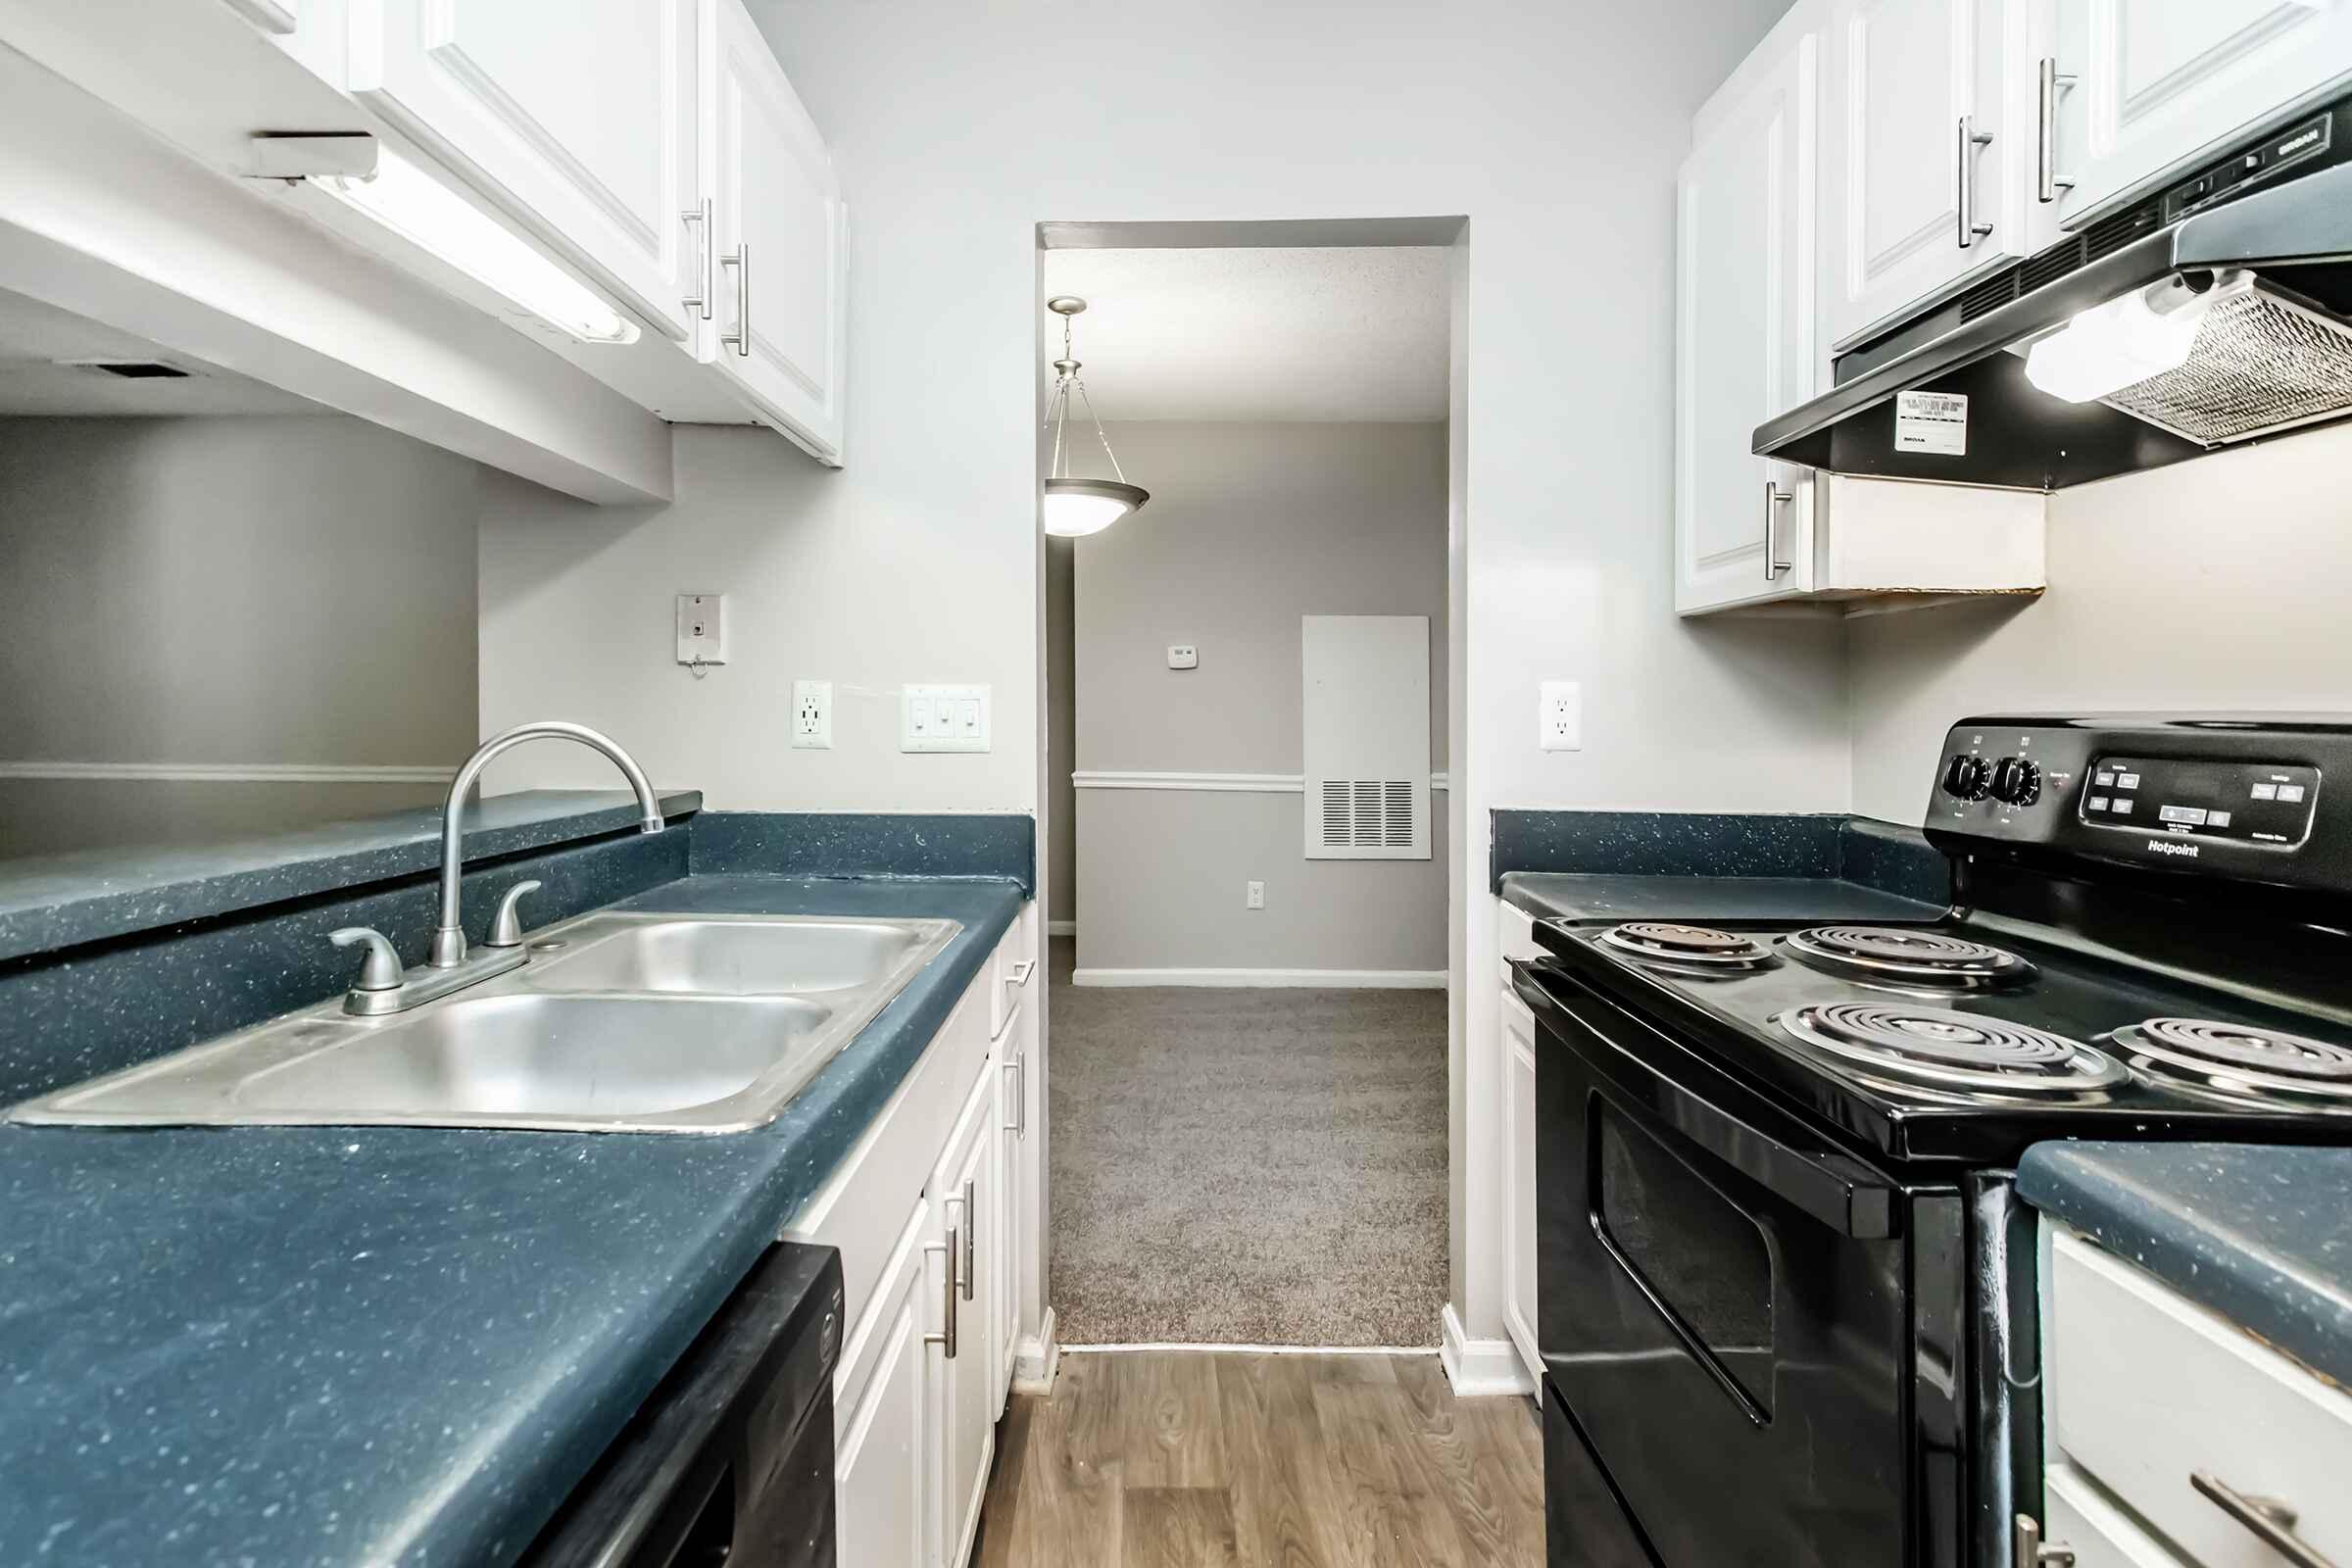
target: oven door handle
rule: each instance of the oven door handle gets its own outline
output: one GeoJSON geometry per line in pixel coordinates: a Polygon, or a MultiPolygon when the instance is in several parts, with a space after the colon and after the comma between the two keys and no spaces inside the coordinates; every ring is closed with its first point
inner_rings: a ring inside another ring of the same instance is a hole
{"type": "Polygon", "coordinates": [[[1522,959],[1513,963],[1513,988],[1537,1018],[1573,1041],[1580,1033],[1593,1038],[1607,1051],[1606,1075],[1617,1083],[1646,1090],[1652,1111],[1674,1132],[1844,1236],[1860,1240],[1886,1239],[1894,1234],[1896,1189],[1857,1160],[1833,1151],[1800,1149],[1735,1116],[1652,1067],[1612,1039],[1598,1024],[1544,987],[1522,959]]]}

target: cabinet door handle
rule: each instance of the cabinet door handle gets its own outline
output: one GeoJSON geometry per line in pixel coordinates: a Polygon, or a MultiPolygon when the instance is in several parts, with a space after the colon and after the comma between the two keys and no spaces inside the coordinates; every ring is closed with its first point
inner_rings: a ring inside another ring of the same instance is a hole
{"type": "Polygon", "coordinates": [[[695,291],[681,297],[682,306],[705,320],[711,318],[715,280],[713,275],[715,249],[712,230],[713,202],[708,196],[698,209],[685,210],[679,216],[695,236],[695,262],[689,272],[696,278],[695,291]]]}
{"type": "Polygon", "coordinates": [[[1765,484],[1764,503],[1764,572],[1768,582],[1775,581],[1792,568],[1792,561],[1784,557],[1781,546],[1779,525],[1780,508],[1794,499],[1792,493],[1782,489],[1769,478],[1765,484]]]}
{"type": "Polygon", "coordinates": [[[1010,989],[1017,989],[1026,985],[1035,967],[1035,960],[1024,959],[1016,962],[1012,967],[1012,971],[1004,977],[1006,986],[1010,989]]]}
{"type": "Polygon", "coordinates": [[[1012,1101],[1012,1119],[1004,1124],[1003,1130],[1014,1134],[1016,1138],[1025,1139],[1025,1057],[1017,1057],[1003,1064],[1002,1070],[1013,1074],[1012,1101]]]}
{"type": "Polygon", "coordinates": [[[2043,57],[2038,64],[2037,110],[2037,194],[2039,202],[2047,204],[2056,200],[2060,193],[2072,189],[2076,183],[2073,178],[2058,175],[2056,172],[2056,99],[2059,91],[2073,87],[2078,79],[2073,74],[2059,74],[2055,57],[2043,57]]]}
{"type": "Polygon", "coordinates": [[[968,1179],[963,1183],[961,1203],[963,1251],[960,1272],[961,1297],[965,1300],[974,1300],[976,1273],[976,1232],[975,1180],[968,1179]]]}
{"type": "Polygon", "coordinates": [[[957,1259],[959,1247],[957,1227],[949,1226],[943,1243],[924,1244],[924,1254],[944,1253],[942,1331],[922,1335],[924,1345],[942,1345],[946,1358],[955,1359],[957,1354],[957,1259]]]}
{"type": "Polygon", "coordinates": [[[2334,1568],[2330,1561],[2294,1533],[2297,1511],[2280,1499],[2243,1494],[2211,1473],[2197,1472],[2190,1475],[2192,1486],[2296,1568],[2334,1568]]]}
{"type": "Polygon", "coordinates": [[[2063,1544],[2042,1544],[2041,1524],[2030,1515],[2019,1513],[2013,1518],[2013,1568],[2073,1568],[2077,1554],[2070,1545],[2063,1544]]]}
{"type": "Polygon", "coordinates": [[[1976,239],[1988,236],[1993,232],[1993,225],[1976,220],[1975,209],[1977,150],[1991,143],[1992,135],[1973,130],[1972,116],[1961,116],[1957,122],[1956,167],[1956,243],[1962,249],[1970,248],[1976,239]]]}
{"type": "Polygon", "coordinates": [[[720,344],[733,348],[739,357],[747,357],[751,354],[752,331],[752,309],[750,257],[748,240],[739,240],[736,250],[719,258],[720,264],[735,270],[737,302],[737,319],[735,331],[720,334],[720,344]]]}

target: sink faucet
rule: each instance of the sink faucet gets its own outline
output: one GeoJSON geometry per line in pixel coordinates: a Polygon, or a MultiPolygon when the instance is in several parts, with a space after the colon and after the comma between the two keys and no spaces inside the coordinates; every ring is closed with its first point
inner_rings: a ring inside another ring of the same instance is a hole
{"type": "MultiPolygon", "coordinates": [[[[569,739],[602,753],[619,768],[633,791],[641,813],[640,831],[646,834],[660,833],[665,825],[656,795],[643,770],[619,745],[594,729],[565,721],[538,721],[514,726],[485,741],[456,773],[444,806],[438,915],[427,966],[437,969],[454,969],[466,961],[468,948],[463,930],[461,903],[462,844],[461,815],[466,799],[488,762],[512,748],[535,739],[569,739]]],[[[501,911],[503,916],[512,909],[512,896],[501,911]]]]}

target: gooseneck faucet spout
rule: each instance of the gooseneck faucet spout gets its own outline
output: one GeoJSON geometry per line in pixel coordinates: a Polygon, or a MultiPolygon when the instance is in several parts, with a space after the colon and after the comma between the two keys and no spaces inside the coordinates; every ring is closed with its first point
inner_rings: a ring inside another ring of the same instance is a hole
{"type": "Polygon", "coordinates": [[[464,803],[487,763],[514,746],[536,739],[568,739],[602,753],[619,768],[633,791],[641,813],[640,830],[648,835],[662,831],[664,823],[655,792],[637,762],[613,740],[586,726],[563,721],[537,721],[513,727],[485,741],[456,774],[445,802],[439,890],[439,910],[428,962],[432,968],[454,968],[466,959],[467,948],[463,929],[461,903],[462,844],[461,818],[464,803]]]}

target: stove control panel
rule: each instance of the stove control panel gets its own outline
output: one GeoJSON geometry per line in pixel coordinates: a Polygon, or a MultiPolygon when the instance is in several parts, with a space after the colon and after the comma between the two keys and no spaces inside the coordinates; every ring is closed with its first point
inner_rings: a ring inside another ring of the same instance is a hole
{"type": "Polygon", "coordinates": [[[2321,779],[2316,767],[2283,762],[2198,760],[2126,754],[2099,754],[2077,791],[2077,812],[2083,823],[2106,830],[2194,839],[2218,838],[2278,849],[2297,849],[2310,838],[2321,779]]]}
{"type": "Polygon", "coordinates": [[[2182,873],[2352,894],[2352,804],[2328,801],[2328,774],[2352,769],[2352,716],[2185,715],[2030,717],[1969,719],[1949,732],[1923,825],[1947,853],[1965,853],[1974,840],[2093,860],[2130,863],[2182,873]]]}

